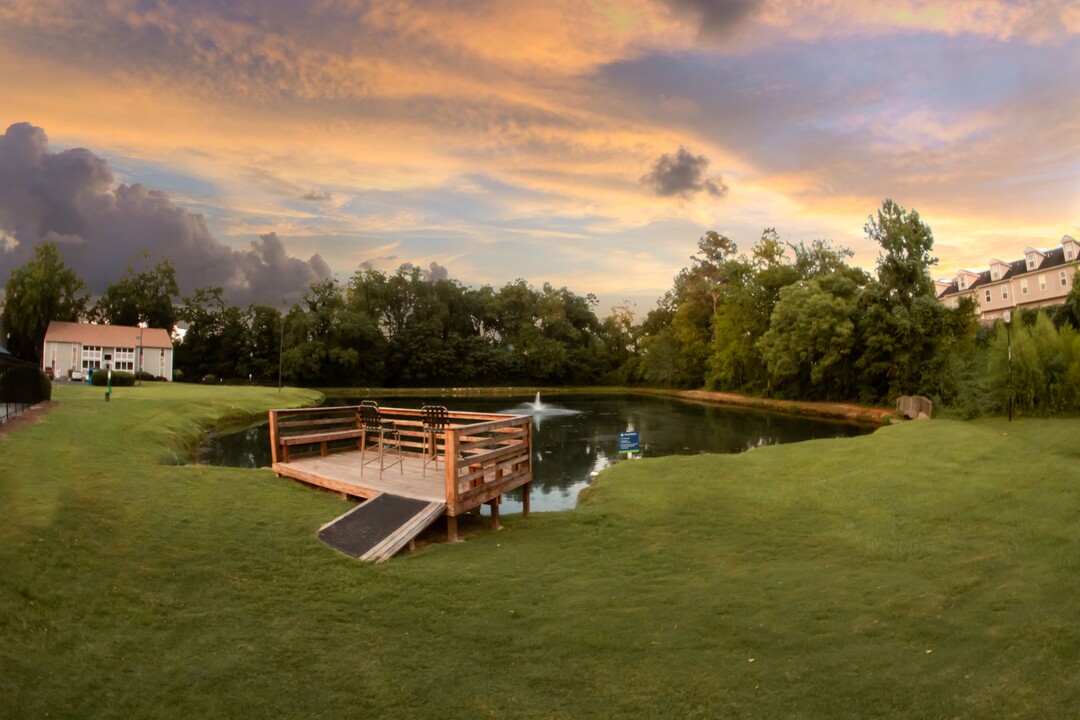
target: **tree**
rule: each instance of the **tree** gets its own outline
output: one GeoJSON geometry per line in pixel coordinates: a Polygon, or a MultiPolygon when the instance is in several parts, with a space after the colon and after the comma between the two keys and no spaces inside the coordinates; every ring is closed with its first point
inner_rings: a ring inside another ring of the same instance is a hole
{"type": "Polygon", "coordinates": [[[870,215],[864,228],[868,239],[878,242],[883,252],[879,254],[877,268],[879,282],[886,288],[888,300],[910,306],[916,297],[933,296],[933,284],[928,271],[938,261],[930,255],[934,240],[930,227],[923,223],[915,210],[907,212],[891,199],[886,199],[877,213],[877,219],[870,215]]]}
{"type": "Polygon", "coordinates": [[[803,280],[783,288],[772,315],[769,329],[757,343],[776,389],[799,398],[818,397],[828,399],[847,396],[850,364],[849,357],[855,341],[854,335],[857,286],[850,278],[838,273],[819,279],[803,280]]]}
{"type": "MultiPolygon", "coordinates": [[[[165,329],[173,333],[178,315],[172,299],[180,294],[175,277],[175,268],[169,259],[162,260],[149,269],[142,272],[136,272],[134,263],[141,258],[137,257],[129,265],[120,281],[109,286],[94,307],[94,314],[99,320],[113,325],[136,326],[144,323],[149,327],[165,329]]],[[[142,254],[141,259],[148,260],[149,254],[142,254]]]]}
{"type": "Polygon", "coordinates": [[[55,243],[43,242],[34,248],[34,259],[12,272],[6,284],[2,326],[8,329],[8,350],[17,356],[27,360],[39,362],[49,321],[77,322],[85,312],[88,296],[82,292],[86,285],[73,270],[65,266],[55,243]]]}
{"type": "Polygon", "coordinates": [[[878,259],[878,279],[862,294],[858,333],[861,352],[857,364],[861,371],[860,398],[868,402],[888,400],[904,394],[932,394],[935,369],[940,368],[946,348],[954,341],[956,328],[969,325],[971,307],[966,305],[954,311],[941,305],[935,298],[928,269],[938,261],[930,255],[933,245],[933,233],[915,211],[908,212],[887,198],[875,218],[869,217],[865,228],[868,238],[877,241],[883,250],[878,259]]]}

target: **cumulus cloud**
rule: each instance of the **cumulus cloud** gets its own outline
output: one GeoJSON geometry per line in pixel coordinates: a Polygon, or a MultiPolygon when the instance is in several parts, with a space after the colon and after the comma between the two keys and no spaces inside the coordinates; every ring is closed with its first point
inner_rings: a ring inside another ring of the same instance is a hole
{"type": "Polygon", "coordinates": [[[428,269],[424,274],[429,282],[435,282],[441,280],[449,279],[449,272],[447,268],[432,260],[429,265],[428,269]]]}
{"type": "Polygon", "coordinates": [[[705,174],[710,161],[703,155],[695,156],[682,146],[675,155],[663,154],[648,173],[641,178],[642,183],[658,196],[665,197],[680,197],[686,199],[703,192],[717,198],[725,196],[729,189],[719,178],[713,180],[705,174]]]}
{"type": "Polygon", "coordinates": [[[331,271],[318,254],[306,261],[288,256],[283,242],[274,234],[265,235],[247,251],[235,251],[219,242],[209,229],[204,217],[179,207],[164,193],[138,184],[113,186],[114,178],[108,163],[83,147],[55,153],[49,151],[45,130],[24,122],[10,126],[0,140],[0,279],[4,282],[12,270],[29,260],[38,241],[56,241],[68,266],[75,270],[95,295],[119,279],[130,260],[140,254],[170,259],[176,268],[178,283],[185,294],[206,285],[223,285],[230,300],[239,304],[299,296],[312,282],[327,276],[331,271]]]}

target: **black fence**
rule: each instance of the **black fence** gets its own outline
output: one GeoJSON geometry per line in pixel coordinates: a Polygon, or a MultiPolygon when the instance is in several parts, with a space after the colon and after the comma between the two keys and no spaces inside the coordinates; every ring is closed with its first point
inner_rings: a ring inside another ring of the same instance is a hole
{"type": "Polygon", "coordinates": [[[34,405],[51,398],[51,382],[41,371],[36,364],[18,359],[0,349],[0,423],[3,423],[34,405]]]}

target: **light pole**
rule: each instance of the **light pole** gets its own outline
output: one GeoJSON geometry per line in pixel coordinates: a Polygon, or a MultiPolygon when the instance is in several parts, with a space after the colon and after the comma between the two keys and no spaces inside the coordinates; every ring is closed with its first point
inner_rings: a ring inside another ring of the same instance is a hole
{"type": "Polygon", "coordinates": [[[142,356],[143,350],[142,346],[143,338],[143,328],[140,324],[140,330],[138,338],[138,345],[136,359],[136,377],[137,385],[141,387],[141,372],[143,367],[142,356]]]}
{"type": "Polygon", "coordinates": [[[1003,317],[1007,332],[1008,359],[1009,379],[1008,416],[1010,423],[1013,418],[1013,376],[1012,365],[1011,342],[1011,332],[1010,328],[1012,316],[1011,311],[1005,311],[1003,317]]]}
{"type": "Polygon", "coordinates": [[[279,394],[282,390],[282,378],[283,356],[283,344],[285,321],[285,313],[284,309],[286,301],[282,300],[283,309],[281,315],[281,319],[279,341],[279,375],[278,379],[279,383],[279,394]]]}

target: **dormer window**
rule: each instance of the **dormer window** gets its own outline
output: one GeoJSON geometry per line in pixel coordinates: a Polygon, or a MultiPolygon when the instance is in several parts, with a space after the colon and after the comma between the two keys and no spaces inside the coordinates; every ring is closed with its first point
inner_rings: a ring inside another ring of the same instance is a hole
{"type": "Polygon", "coordinates": [[[958,278],[958,287],[961,289],[966,289],[966,279],[963,275],[958,278]]]}
{"type": "Polygon", "coordinates": [[[1035,267],[1035,259],[1034,255],[1028,255],[1026,260],[1027,264],[1027,269],[1032,271],[1035,267]]]}
{"type": "Polygon", "coordinates": [[[1000,272],[998,268],[996,267],[995,266],[992,270],[992,279],[996,281],[996,280],[1000,279],[1000,272]]]}
{"type": "Polygon", "coordinates": [[[1074,255],[1074,248],[1070,245],[1066,245],[1064,248],[1064,254],[1065,260],[1069,261],[1073,259],[1074,255]]]}

